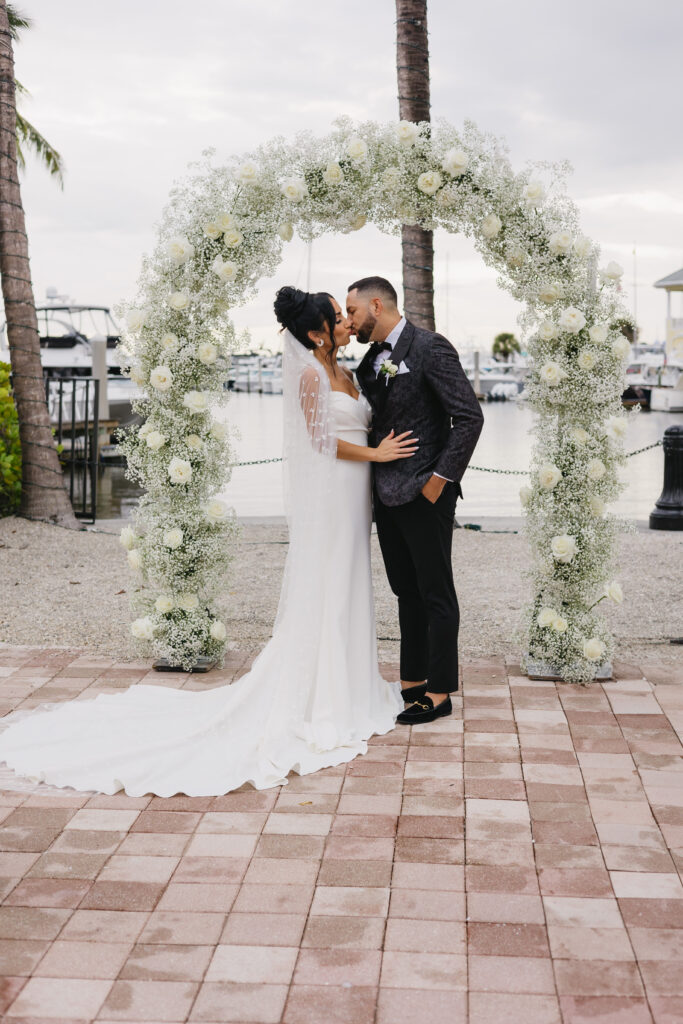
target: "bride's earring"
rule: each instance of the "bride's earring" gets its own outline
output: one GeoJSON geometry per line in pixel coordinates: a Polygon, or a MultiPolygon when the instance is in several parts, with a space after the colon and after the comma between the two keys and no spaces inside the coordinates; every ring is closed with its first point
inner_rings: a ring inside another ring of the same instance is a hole
{"type": "Polygon", "coordinates": [[[323,339],[322,339],[317,342],[318,347],[322,347],[324,343],[323,339]]]}

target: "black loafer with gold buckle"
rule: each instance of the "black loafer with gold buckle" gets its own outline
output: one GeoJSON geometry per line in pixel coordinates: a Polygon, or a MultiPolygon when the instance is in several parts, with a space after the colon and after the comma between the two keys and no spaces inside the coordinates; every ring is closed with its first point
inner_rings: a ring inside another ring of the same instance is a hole
{"type": "Polygon", "coordinates": [[[412,704],[397,716],[396,723],[411,725],[421,724],[430,722],[440,717],[450,715],[452,711],[452,703],[449,695],[435,706],[430,697],[424,696],[412,704]]]}

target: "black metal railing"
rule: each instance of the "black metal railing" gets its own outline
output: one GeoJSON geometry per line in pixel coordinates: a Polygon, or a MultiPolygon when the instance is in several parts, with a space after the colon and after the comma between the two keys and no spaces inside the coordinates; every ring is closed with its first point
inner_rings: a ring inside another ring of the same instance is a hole
{"type": "Polygon", "coordinates": [[[92,377],[66,376],[45,378],[45,389],[50,419],[61,463],[68,478],[69,497],[76,517],[94,522],[96,518],[97,484],[98,478],[99,391],[100,381],[92,377]]]}

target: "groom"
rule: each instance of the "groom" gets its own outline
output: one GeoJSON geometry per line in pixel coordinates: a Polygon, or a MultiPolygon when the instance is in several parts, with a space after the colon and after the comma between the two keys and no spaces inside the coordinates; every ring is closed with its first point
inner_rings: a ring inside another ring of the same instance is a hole
{"type": "Polygon", "coordinates": [[[451,552],[456,500],[462,493],[460,482],[476,445],[484,419],[473,390],[461,366],[456,350],[442,335],[414,326],[398,312],[396,291],[387,279],[376,276],[357,280],[349,287],[346,306],[357,340],[370,346],[357,370],[358,383],[374,410],[369,443],[374,448],[392,429],[397,434],[412,430],[420,448],[410,459],[374,464],[373,495],[378,537],[390,586],[397,597],[401,638],[400,664],[402,696],[410,705],[396,718],[402,724],[426,723],[453,711],[449,694],[458,689],[458,646],[459,611],[452,573],[451,552]]]}

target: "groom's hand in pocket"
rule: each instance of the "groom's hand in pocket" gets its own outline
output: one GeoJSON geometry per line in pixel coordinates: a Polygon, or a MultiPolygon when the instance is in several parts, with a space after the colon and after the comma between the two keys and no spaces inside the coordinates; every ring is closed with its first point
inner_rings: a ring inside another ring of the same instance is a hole
{"type": "Polygon", "coordinates": [[[434,473],[425,484],[422,489],[422,494],[430,503],[435,504],[441,495],[447,481],[443,478],[434,473]]]}

